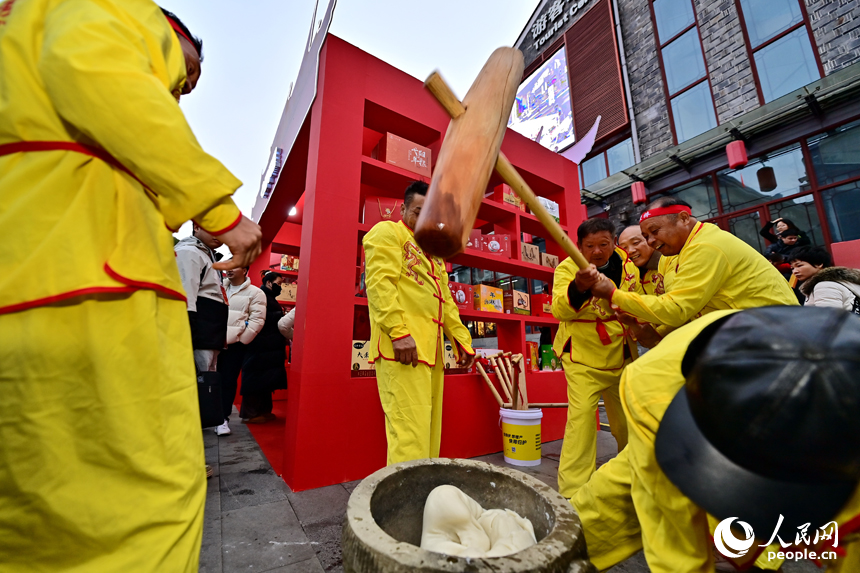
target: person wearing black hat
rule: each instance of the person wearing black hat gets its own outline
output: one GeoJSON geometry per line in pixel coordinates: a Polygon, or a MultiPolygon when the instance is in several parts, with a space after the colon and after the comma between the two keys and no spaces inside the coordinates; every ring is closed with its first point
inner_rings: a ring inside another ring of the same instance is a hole
{"type": "MultiPolygon", "coordinates": [[[[738,311],[718,311],[708,315],[672,333],[660,345],[624,370],[621,392],[629,424],[629,445],[615,458],[600,468],[571,501],[580,514],[590,556],[597,568],[606,569],[643,548],[651,571],[713,571],[711,531],[722,555],[740,566],[777,564],[792,551],[792,558],[805,549],[804,558],[829,552],[836,528],[842,535],[837,542],[844,549],[849,529],[860,527],[860,494],[860,395],[856,381],[860,375],[860,319],[842,310],[769,307],[738,311]],[[809,545],[794,546],[792,542],[809,538],[809,545]]],[[[821,561],[849,571],[858,548],[852,545],[843,561],[821,561]]]]}

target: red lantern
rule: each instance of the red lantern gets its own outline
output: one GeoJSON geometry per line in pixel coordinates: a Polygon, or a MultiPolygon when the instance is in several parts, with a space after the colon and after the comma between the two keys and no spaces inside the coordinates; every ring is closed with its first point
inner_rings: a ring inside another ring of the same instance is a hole
{"type": "Polygon", "coordinates": [[[726,146],[726,150],[728,158],[728,162],[729,168],[734,169],[741,167],[746,166],[748,162],[748,158],[744,142],[739,140],[737,141],[733,141],[726,146]]]}
{"type": "Polygon", "coordinates": [[[637,181],[633,183],[631,188],[632,192],[632,197],[634,204],[644,204],[647,200],[647,191],[644,182],[637,181]]]}
{"type": "Polygon", "coordinates": [[[588,206],[585,204],[581,204],[582,212],[582,221],[584,221],[588,219],[588,206]]]}

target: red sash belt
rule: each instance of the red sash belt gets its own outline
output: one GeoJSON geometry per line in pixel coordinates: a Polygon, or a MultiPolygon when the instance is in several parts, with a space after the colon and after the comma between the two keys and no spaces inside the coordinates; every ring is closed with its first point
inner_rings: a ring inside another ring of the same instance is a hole
{"type": "Polygon", "coordinates": [[[610,336],[604,325],[605,322],[617,321],[617,318],[601,319],[599,318],[594,320],[581,319],[577,320],[572,320],[573,323],[596,323],[596,331],[600,340],[604,346],[610,345],[612,341],[610,336]]]}

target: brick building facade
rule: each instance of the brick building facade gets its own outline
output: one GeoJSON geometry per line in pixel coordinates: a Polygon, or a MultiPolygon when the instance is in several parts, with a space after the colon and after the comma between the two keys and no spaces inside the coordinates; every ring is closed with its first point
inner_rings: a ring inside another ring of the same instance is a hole
{"type": "MultiPolygon", "coordinates": [[[[592,10],[611,11],[621,77],[625,78],[624,105],[629,111],[625,126],[599,135],[591,151],[579,164],[589,215],[607,216],[619,225],[633,222],[644,206],[632,204],[630,185],[644,180],[650,200],[662,195],[678,195],[694,205],[694,215],[720,225],[763,251],[768,243],[758,235],[762,226],[778,217],[789,217],[821,246],[860,238],[860,3],[852,0],[546,0],[540,3],[516,43],[526,56],[526,78],[555,52],[566,46],[568,53],[581,48],[583,21],[592,10]],[[743,140],[751,162],[744,168],[729,170],[725,146],[735,139],[743,140]],[[542,19],[555,26],[534,34],[542,19]],[[564,14],[563,26],[551,15],[564,14]]],[[[575,86],[584,70],[570,66],[570,83],[575,86]]],[[[608,74],[602,81],[615,82],[608,74]]],[[[574,123],[578,117],[574,100],[574,123]]]]}

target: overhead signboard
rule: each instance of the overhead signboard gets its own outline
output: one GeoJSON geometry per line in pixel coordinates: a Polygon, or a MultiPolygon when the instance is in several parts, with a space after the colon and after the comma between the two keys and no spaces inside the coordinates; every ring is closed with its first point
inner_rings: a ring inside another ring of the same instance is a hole
{"type": "Polygon", "coordinates": [[[317,0],[306,47],[297,78],[288,97],[271,149],[267,165],[261,177],[260,188],[252,213],[252,220],[259,222],[270,200],[281,173],[283,165],[290,153],[300,130],[316,97],[319,63],[319,56],[331,22],[336,0],[317,0]]]}
{"type": "Polygon", "coordinates": [[[565,50],[562,48],[550,57],[520,85],[508,123],[508,127],[549,149],[557,152],[565,149],[575,142],[572,108],[565,50]]]}

